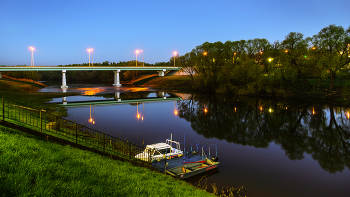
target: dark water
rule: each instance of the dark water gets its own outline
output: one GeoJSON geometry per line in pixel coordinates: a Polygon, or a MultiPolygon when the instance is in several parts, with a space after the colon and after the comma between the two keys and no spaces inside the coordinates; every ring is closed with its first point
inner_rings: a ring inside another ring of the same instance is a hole
{"type": "MultiPolygon", "coordinates": [[[[248,190],[247,196],[350,196],[350,119],[350,113],[348,108],[299,100],[291,101],[273,100],[254,98],[235,97],[226,95],[177,94],[184,100],[174,101],[165,99],[155,102],[142,101],[130,104],[98,105],[90,105],[82,107],[68,107],[69,118],[95,129],[133,142],[139,145],[163,142],[172,135],[175,140],[184,142],[184,134],[186,141],[186,150],[190,150],[192,141],[197,140],[211,144],[217,144],[220,164],[218,171],[207,177],[207,185],[215,183],[218,188],[245,186],[248,190]]],[[[83,92],[94,96],[67,97],[67,102],[75,101],[128,99],[169,97],[173,94],[149,92],[142,89],[127,87],[118,88],[100,85],[72,85],[67,91],[74,91],[83,92]]],[[[51,86],[40,91],[63,91],[57,86],[51,86]]],[[[61,97],[53,101],[63,101],[61,97]]]]}

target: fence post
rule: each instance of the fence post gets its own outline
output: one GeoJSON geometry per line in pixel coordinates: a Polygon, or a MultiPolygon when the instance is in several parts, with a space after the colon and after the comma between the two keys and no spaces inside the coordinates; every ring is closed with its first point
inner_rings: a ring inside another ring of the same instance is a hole
{"type": "Polygon", "coordinates": [[[105,133],[103,133],[103,150],[105,153],[105,133]]]}
{"type": "Polygon", "coordinates": [[[2,101],[3,113],[3,121],[5,121],[5,108],[4,101],[4,97],[2,97],[2,101]]]}
{"type": "Polygon", "coordinates": [[[40,109],[40,124],[41,122],[40,128],[40,132],[42,132],[42,109],[40,109]]]}
{"type": "Polygon", "coordinates": [[[76,134],[75,132],[76,138],[76,145],[77,143],[78,136],[77,133],[77,122],[75,125],[76,134]]]}

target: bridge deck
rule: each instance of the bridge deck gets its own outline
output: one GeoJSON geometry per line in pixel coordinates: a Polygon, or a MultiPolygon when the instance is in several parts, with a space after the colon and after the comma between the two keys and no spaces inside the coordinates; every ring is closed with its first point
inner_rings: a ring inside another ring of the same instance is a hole
{"type": "Polygon", "coordinates": [[[27,66],[22,66],[2,67],[0,65],[0,72],[3,71],[60,71],[64,70],[69,71],[76,71],[89,70],[93,71],[98,70],[112,71],[121,70],[150,70],[161,71],[165,69],[166,70],[179,70],[182,68],[180,67],[112,67],[108,66],[98,67],[69,67],[61,66],[63,67],[54,66],[50,67],[42,66],[37,66],[33,67],[27,66]]]}

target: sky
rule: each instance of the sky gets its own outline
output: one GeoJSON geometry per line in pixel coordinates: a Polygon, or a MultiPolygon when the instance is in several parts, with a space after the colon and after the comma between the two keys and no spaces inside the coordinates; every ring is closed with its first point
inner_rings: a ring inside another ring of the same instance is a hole
{"type": "MultiPolygon", "coordinates": [[[[176,50],[181,56],[189,52],[197,46],[207,42],[247,40],[257,38],[264,38],[272,43],[277,40],[282,41],[289,32],[300,32],[306,37],[315,35],[323,28],[333,24],[346,28],[350,27],[350,0],[295,0],[291,1],[281,0],[179,0],[175,1],[165,0],[98,0],[4,0],[0,0],[0,65],[31,65],[31,53],[28,47],[34,46],[34,61],[36,66],[49,66],[88,63],[90,58],[86,48],[94,48],[93,61],[101,63],[105,61],[114,62],[136,60],[135,50],[142,50],[145,63],[168,62],[176,50]]],[[[141,52],[137,57],[138,62],[143,60],[141,52]]]]}

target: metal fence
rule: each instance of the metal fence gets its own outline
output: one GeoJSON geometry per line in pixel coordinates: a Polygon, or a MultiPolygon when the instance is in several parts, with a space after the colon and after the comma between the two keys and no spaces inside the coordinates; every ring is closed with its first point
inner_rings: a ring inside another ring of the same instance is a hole
{"type": "Polygon", "coordinates": [[[49,113],[44,110],[25,106],[21,104],[11,101],[3,97],[1,106],[0,107],[0,120],[12,123],[59,138],[81,145],[101,151],[129,161],[140,163],[151,163],[151,159],[148,153],[139,155],[135,158],[136,155],[144,151],[144,147],[135,144],[110,135],[104,133],[87,127],[77,123],[49,113]]]}

